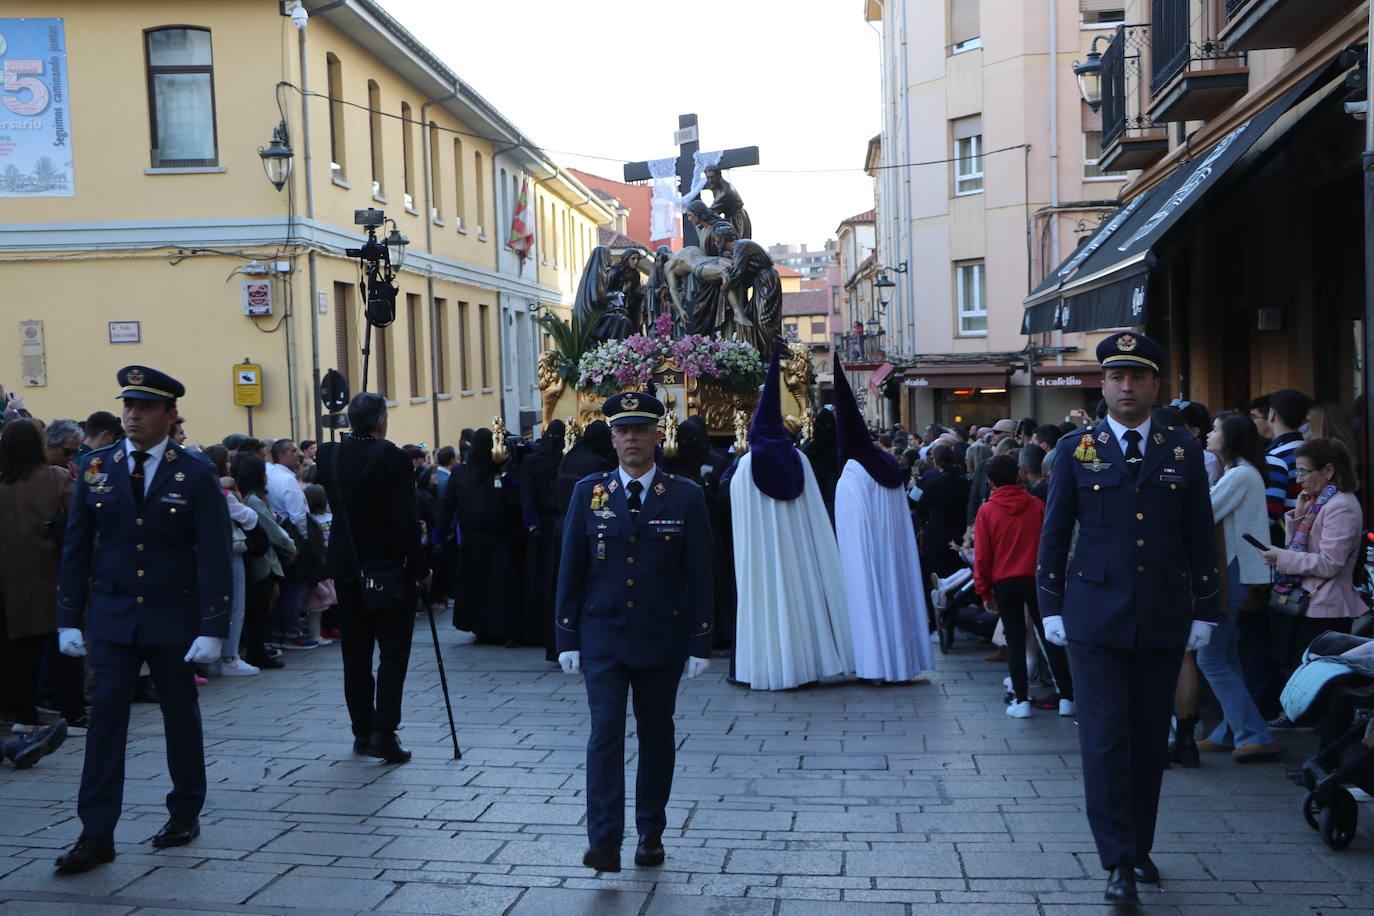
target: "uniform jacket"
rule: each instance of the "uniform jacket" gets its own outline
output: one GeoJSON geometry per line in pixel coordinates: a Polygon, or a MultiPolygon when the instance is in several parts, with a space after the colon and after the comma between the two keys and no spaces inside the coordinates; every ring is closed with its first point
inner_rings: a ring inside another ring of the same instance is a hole
{"type": "Polygon", "coordinates": [[[637,520],[632,522],[625,489],[616,470],[585,476],[574,488],[565,522],[556,607],[555,631],[558,651],[580,650],[585,657],[613,659],[632,668],[664,667],[683,664],[689,655],[708,658],[713,636],[712,535],[703,492],[697,484],[658,469],[637,520]],[[591,503],[605,500],[598,510],[591,503]]]}
{"type": "Polygon", "coordinates": [[[232,589],[230,522],[215,467],[169,442],[141,505],[136,502],[127,467],[128,457],[122,442],[90,453],[83,459],[78,474],[64,542],[58,594],[58,627],[84,628],[86,637],[124,645],[188,647],[197,636],[227,636],[232,589]]]}
{"type": "Polygon", "coordinates": [[[351,435],[339,443],[321,444],[318,455],[319,481],[325,488],[334,517],[327,553],[327,571],[338,582],[355,582],[358,578],[358,565],[383,560],[402,562],[411,578],[418,581],[428,574],[418,519],[413,467],[407,454],[385,439],[357,439],[351,435]],[[341,487],[347,490],[346,509],[339,497],[341,487]]]}
{"type": "MultiPolygon", "coordinates": [[[[1317,514],[1309,533],[1306,551],[1281,549],[1275,569],[1278,573],[1303,576],[1301,587],[1311,593],[1306,616],[1310,618],[1352,618],[1362,616],[1368,609],[1353,587],[1352,575],[1363,533],[1363,515],[1357,496],[1342,491],[1331,498],[1317,514]]],[[[1295,534],[1301,519],[1294,510],[1285,514],[1289,538],[1295,534]]]]}
{"type": "Polygon", "coordinates": [[[1153,424],[1135,481],[1106,420],[1091,429],[1064,437],[1058,442],[1040,546],[1036,580],[1042,616],[1062,615],[1070,640],[1119,649],[1181,648],[1186,643],[1193,620],[1219,620],[1218,579],[1213,516],[1200,443],[1190,434],[1153,424]],[[1080,529],[1073,557],[1068,554],[1076,523],[1080,529]]]}

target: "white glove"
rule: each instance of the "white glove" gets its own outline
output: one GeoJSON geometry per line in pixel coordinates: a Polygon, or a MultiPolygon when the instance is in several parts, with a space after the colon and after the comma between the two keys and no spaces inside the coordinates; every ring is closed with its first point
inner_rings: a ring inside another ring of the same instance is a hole
{"type": "Polygon", "coordinates": [[[184,658],[186,662],[203,664],[220,661],[224,639],[216,637],[199,636],[193,642],[184,658]]]}
{"type": "Polygon", "coordinates": [[[81,657],[86,655],[82,631],[77,628],[57,628],[59,650],[62,654],[72,657],[81,657]]]}
{"type": "Polygon", "coordinates": [[[565,674],[575,674],[579,672],[581,668],[580,661],[580,651],[574,650],[559,653],[558,660],[565,674]]]}
{"type": "Polygon", "coordinates": [[[702,658],[693,656],[689,656],[686,662],[685,671],[686,678],[694,678],[703,673],[709,668],[710,664],[709,658],[702,658]]]}
{"type": "Polygon", "coordinates": [[[1044,617],[1042,623],[1045,636],[1052,643],[1059,646],[1066,646],[1067,638],[1062,616],[1055,615],[1044,617]]]}
{"type": "Polygon", "coordinates": [[[1206,646],[1210,641],[1215,623],[1194,620],[1191,625],[1191,631],[1185,647],[1185,651],[1195,651],[1206,646]]]}

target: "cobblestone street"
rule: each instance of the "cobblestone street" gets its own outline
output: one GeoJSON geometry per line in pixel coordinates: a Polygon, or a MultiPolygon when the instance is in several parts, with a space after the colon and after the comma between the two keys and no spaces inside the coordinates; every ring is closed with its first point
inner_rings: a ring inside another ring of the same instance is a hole
{"type": "MultiPolygon", "coordinates": [[[[25,773],[6,768],[0,786],[0,913],[331,912],[693,916],[887,916],[946,913],[1011,915],[1098,912],[1103,883],[1081,808],[1075,725],[1050,713],[1015,721],[1001,711],[1001,667],[985,663],[983,645],[959,642],[930,684],[883,688],[855,685],[755,694],[725,683],[726,661],[683,686],[678,705],[678,765],[662,869],[636,869],[628,837],[621,874],[596,877],[584,867],[583,744],[588,726],[583,686],[544,660],[542,650],[473,646],[446,624],[439,625],[464,759],[452,761],[433,650],[422,618],[413,653],[402,741],[416,753],[410,765],[390,766],[352,755],[336,646],[287,654],[288,668],[241,680],[213,680],[202,692],[211,785],[200,838],[189,846],[155,852],[145,842],[165,820],[166,772],[157,708],[135,706],[118,860],[81,876],[56,877],[51,860],[80,832],[74,806],[84,740],[78,737],[25,773]]],[[[1283,762],[1245,767],[1206,757],[1202,769],[1168,771],[1155,857],[1165,876],[1161,889],[1141,887],[1148,913],[1374,913],[1374,813],[1366,806],[1360,835],[1345,852],[1330,852],[1298,814],[1301,792],[1281,775],[1304,756],[1313,736],[1287,733],[1283,762]]]]}

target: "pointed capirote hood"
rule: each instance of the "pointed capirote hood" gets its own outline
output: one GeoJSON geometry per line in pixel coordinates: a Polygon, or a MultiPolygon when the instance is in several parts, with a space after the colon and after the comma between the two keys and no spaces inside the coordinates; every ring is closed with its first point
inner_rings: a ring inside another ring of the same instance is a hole
{"type": "Polygon", "coordinates": [[[880,448],[870,436],[852,389],[843,370],[839,354],[834,354],[834,398],[837,429],[837,447],[841,469],[849,459],[856,460],[878,484],[889,489],[900,488],[902,481],[900,467],[894,457],[880,448]]]}
{"type": "Polygon", "coordinates": [[[802,458],[784,424],[781,410],[780,387],[780,343],[774,348],[760,399],[749,428],[749,450],[753,480],[760,491],[773,499],[792,500],[801,495],[804,485],[802,458]]]}

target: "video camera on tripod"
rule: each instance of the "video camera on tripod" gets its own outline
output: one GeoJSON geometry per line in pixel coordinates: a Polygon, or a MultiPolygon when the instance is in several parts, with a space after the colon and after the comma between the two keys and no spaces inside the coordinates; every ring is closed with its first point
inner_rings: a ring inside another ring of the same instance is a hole
{"type": "Polygon", "coordinates": [[[354,224],[367,228],[367,239],[362,247],[345,249],[347,257],[359,259],[363,275],[359,282],[359,292],[366,303],[365,314],[367,326],[362,352],[363,364],[361,391],[367,390],[367,382],[372,328],[384,328],[395,321],[398,288],[395,282],[396,273],[403,264],[408,239],[400,233],[395,221],[386,217],[385,212],[374,207],[354,212],[354,224]],[[391,224],[391,232],[380,242],[376,231],[387,223],[391,224]]]}

